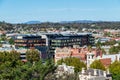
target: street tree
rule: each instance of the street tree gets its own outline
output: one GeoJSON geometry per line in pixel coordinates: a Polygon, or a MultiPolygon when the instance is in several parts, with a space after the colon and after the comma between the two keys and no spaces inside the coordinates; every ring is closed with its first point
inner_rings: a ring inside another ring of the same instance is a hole
{"type": "Polygon", "coordinates": [[[69,66],[74,66],[75,68],[75,72],[77,72],[81,71],[81,70],[83,67],[86,68],[86,64],[83,62],[79,60],[81,59],[73,57],[67,57],[69,58],[62,59],[57,62],[58,65],[64,63],[69,66]]]}
{"type": "Polygon", "coordinates": [[[99,61],[101,60],[96,60],[93,62],[92,63],[90,66],[90,68],[97,69],[105,70],[105,69],[104,65],[99,61]]]}
{"type": "Polygon", "coordinates": [[[113,80],[120,80],[120,62],[118,61],[116,61],[112,63],[109,67],[109,69],[112,74],[113,80]]]}
{"type": "Polygon", "coordinates": [[[40,56],[41,56],[39,51],[35,49],[31,49],[27,51],[26,54],[27,61],[30,61],[32,63],[40,60],[40,56]]]}

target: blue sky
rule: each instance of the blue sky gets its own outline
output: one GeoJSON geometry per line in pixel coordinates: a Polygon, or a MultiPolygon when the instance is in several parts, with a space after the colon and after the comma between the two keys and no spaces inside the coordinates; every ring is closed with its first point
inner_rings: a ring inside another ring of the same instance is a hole
{"type": "Polygon", "coordinates": [[[54,22],[61,21],[65,21],[82,20],[97,20],[114,21],[120,21],[120,0],[0,0],[0,21],[4,21],[3,20],[7,22],[15,23],[28,22],[26,21],[36,20],[44,22],[45,21],[50,21],[54,22]]]}

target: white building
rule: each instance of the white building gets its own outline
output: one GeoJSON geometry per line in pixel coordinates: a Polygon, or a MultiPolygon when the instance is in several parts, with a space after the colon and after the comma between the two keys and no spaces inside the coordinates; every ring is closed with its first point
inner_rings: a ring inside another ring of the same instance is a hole
{"type": "Polygon", "coordinates": [[[87,53],[87,62],[86,60],[87,64],[87,68],[89,68],[91,63],[96,59],[95,56],[95,54],[91,52],[92,53],[87,53]]]}
{"type": "Polygon", "coordinates": [[[115,54],[107,55],[103,55],[102,58],[111,58],[111,61],[114,62],[116,60],[120,61],[120,52],[119,54],[115,54]]]}
{"type": "Polygon", "coordinates": [[[111,73],[110,75],[109,70],[107,71],[108,72],[97,69],[92,69],[84,70],[84,67],[79,75],[79,80],[112,80],[111,73]]]}
{"type": "Polygon", "coordinates": [[[57,70],[57,74],[61,76],[65,74],[74,74],[74,67],[72,66],[67,66],[67,65],[63,63],[62,65],[58,65],[57,70]]]}

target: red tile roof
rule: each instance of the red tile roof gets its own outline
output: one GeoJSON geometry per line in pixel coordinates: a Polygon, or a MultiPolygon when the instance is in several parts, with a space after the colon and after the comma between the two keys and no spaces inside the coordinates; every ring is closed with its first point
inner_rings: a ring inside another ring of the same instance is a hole
{"type": "Polygon", "coordinates": [[[106,67],[109,67],[111,63],[111,58],[106,58],[104,59],[100,59],[101,63],[106,67]]]}

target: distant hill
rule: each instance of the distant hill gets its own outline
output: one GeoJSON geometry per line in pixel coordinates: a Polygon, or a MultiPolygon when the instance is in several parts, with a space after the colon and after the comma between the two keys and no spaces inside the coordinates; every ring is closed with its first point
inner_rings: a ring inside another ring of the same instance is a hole
{"type": "Polygon", "coordinates": [[[86,20],[77,20],[75,21],[62,21],[59,23],[91,23],[100,22],[104,22],[102,21],[98,21],[86,20]]]}
{"type": "Polygon", "coordinates": [[[7,30],[9,33],[11,29],[11,32],[20,32],[22,30],[26,30],[26,28],[29,32],[29,30],[34,28],[34,30],[37,29],[39,29],[35,31],[41,30],[41,28],[44,28],[45,31],[47,28],[56,28],[54,29],[59,30],[60,28],[60,31],[62,27],[66,27],[64,28],[72,30],[70,29],[76,29],[80,31],[82,31],[80,30],[84,28],[91,29],[120,29],[120,21],[98,21],[84,20],[70,21],[65,21],[54,23],[56,22],[52,23],[54,22],[43,22],[37,21],[33,20],[35,21],[29,21],[25,23],[20,23],[16,24],[8,23],[4,21],[0,21],[0,30],[7,30]],[[27,26],[24,24],[28,24],[27,26]],[[35,25],[32,25],[33,24],[35,25]]]}
{"type": "MultiPolygon", "coordinates": [[[[61,24],[72,23],[94,23],[107,22],[120,22],[120,21],[99,21],[87,20],[77,20],[73,21],[65,21],[57,22],[61,24]]],[[[36,21],[32,20],[34,21],[29,21],[22,24],[36,24],[47,23],[45,22],[36,21]]],[[[52,23],[54,22],[49,22],[52,23]]]]}
{"type": "Polygon", "coordinates": [[[40,24],[42,22],[38,21],[29,21],[27,22],[23,23],[25,24],[40,24]]]}

